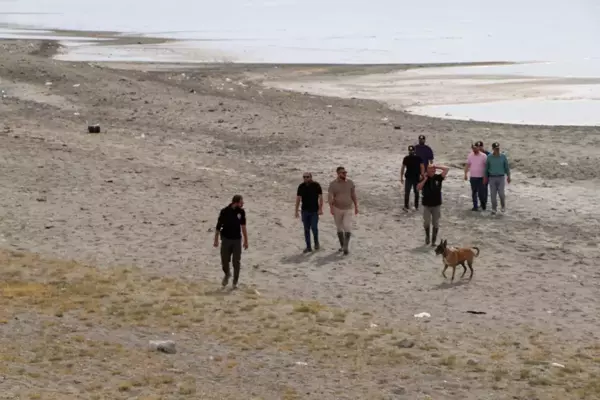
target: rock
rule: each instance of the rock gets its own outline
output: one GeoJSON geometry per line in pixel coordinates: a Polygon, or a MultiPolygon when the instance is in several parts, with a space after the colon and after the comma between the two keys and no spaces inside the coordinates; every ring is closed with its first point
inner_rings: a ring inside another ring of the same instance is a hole
{"type": "Polygon", "coordinates": [[[48,199],[44,196],[41,196],[37,198],[36,201],[41,202],[46,202],[47,200],[48,199]]]}
{"type": "Polygon", "coordinates": [[[470,359],[467,361],[467,365],[474,366],[474,365],[478,365],[479,363],[479,361],[474,359],[470,359]]]}
{"type": "Polygon", "coordinates": [[[415,343],[415,342],[409,339],[403,339],[395,344],[397,347],[402,348],[410,348],[414,347],[415,343]]]}
{"type": "Polygon", "coordinates": [[[158,340],[156,341],[149,341],[149,349],[153,351],[164,352],[162,353],[170,354],[174,354],[176,353],[175,342],[170,340],[158,340]]]}
{"type": "Polygon", "coordinates": [[[394,125],[394,129],[397,130],[401,130],[402,128],[402,126],[400,125],[394,125]]]}
{"type": "Polygon", "coordinates": [[[406,389],[403,387],[397,387],[391,390],[392,394],[397,395],[402,395],[406,394],[406,389]]]}

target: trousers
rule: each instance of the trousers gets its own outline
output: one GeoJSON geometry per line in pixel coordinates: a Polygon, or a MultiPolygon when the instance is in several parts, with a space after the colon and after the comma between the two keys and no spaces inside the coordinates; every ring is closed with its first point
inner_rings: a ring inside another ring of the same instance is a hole
{"type": "Polygon", "coordinates": [[[487,190],[487,185],[483,181],[483,177],[471,177],[470,181],[472,196],[473,207],[478,209],[478,199],[482,209],[485,210],[487,205],[487,199],[488,195],[487,190]]]}
{"type": "Polygon", "coordinates": [[[346,209],[342,210],[334,207],[333,210],[334,221],[336,226],[337,232],[351,232],[352,228],[353,216],[353,209],[346,209]]]}
{"type": "Polygon", "coordinates": [[[414,193],[415,208],[418,208],[419,202],[419,193],[417,189],[417,186],[419,182],[418,178],[413,179],[406,178],[404,188],[404,204],[405,208],[409,208],[409,201],[411,189],[414,193]]]}
{"type": "Polygon", "coordinates": [[[233,239],[221,238],[221,245],[220,252],[223,271],[227,277],[231,276],[230,263],[232,260],[234,273],[233,278],[233,283],[237,284],[239,278],[241,266],[242,239],[233,239]]]}
{"type": "Polygon", "coordinates": [[[301,215],[304,228],[304,233],[306,245],[306,248],[311,249],[311,230],[313,235],[315,245],[319,245],[318,225],[319,217],[318,212],[306,211],[302,211],[301,215]]]}
{"type": "Polygon", "coordinates": [[[489,176],[489,182],[491,199],[492,211],[497,211],[497,198],[499,195],[500,199],[501,207],[505,209],[505,186],[506,178],[503,174],[502,176],[489,176]]]}
{"type": "Polygon", "coordinates": [[[439,228],[439,223],[441,215],[441,206],[423,206],[423,221],[425,229],[429,229],[430,225],[433,225],[434,228],[439,228]]]}

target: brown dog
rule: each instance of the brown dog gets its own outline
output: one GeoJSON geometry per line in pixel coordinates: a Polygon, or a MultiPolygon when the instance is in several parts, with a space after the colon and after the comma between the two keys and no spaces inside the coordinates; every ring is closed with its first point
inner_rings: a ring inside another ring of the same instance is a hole
{"type": "Polygon", "coordinates": [[[444,268],[441,274],[446,278],[445,272],[448,267],[453,268],[453,271],[451,281],[454,281],[455,271],[457,266],[461,264],[464,270],[461,276],[463,278],[467,270],[465,263],[466,262],[470,270],[470,275],[469,280],[471,280],[473,276],[473,266],[474,258],[478,256],[480,251],[478,247],[464,248],[447,247],[447,240],[442,240],[435,250],[435,254],[444,256],[443,257],[444,268]]]}

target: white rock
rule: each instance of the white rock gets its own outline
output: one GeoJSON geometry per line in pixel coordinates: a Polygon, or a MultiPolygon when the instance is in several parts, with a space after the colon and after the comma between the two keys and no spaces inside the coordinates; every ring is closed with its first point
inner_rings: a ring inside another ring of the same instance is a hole
{"type": "Polygon", "coordinates": [[[170,340],[157,340],[155,341],[149,341],[149,349],[153,351],[163,352],[164,353],[171,354],[175,354],[176,352],[175,342],[170,340]]]}

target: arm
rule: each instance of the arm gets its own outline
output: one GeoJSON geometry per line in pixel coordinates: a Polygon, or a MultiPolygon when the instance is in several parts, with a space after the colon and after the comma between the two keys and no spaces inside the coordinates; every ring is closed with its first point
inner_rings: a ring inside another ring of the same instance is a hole
{"type": "Polygon", "coordinates": [[[318,204],[319,208],[318,213],[320,216],[323,212],[323,196],[322,189],[320,185],[318,185],[318,204]]]}
{"type": "Polygon", "coordinates": [[[441,176],[445,179],[449,170],[449,168],[445,166],[441,165],[436,165],[436,169],[438,169],[442,171],[441,176]]]}
{"type": "Polygon", "coordinates": [[[401,169],[400,176],[400,182],[402,183],[404,182],[404,178],[405,168],[406,167],[405,164],[403,164],[401,169]]]}
{"type": "Polygon", "coordinates": [[[330,209],[331,214],[333,214],[334,195],[333,194],[331,184],[330,185],[328,189],[328,202],[330,209]]]}
{"type": "Polygon", "coordinates": [[[420,177],[426,176],[425,175],[425,167],[423,163],[421,163],[420,166],[420,177]]]}
{"type": "Polygon", "coordinates": [[[222,210],[219,214],[218,220],[215,228],[214,245],[216,247],[218,246],[219,242],[219,238],[220,232],[223,226],[223,212],[222,210]]]}
{"type": "Polygon", "coordinates": [[[296,196],[295,207],[295,217],[298,218],[299,214],[299,207],[301,198],[302,197],[298,195],[296,196]]]}
{"type": "Polygon", "coordinates": [[[464,179],[465,181],[468,180],[468,173],[470,168],[470,164],[468,160],[464,168],[464,179]]]}
{"type": "Polygon", "coordinates": [[[486,165],[484,171],[484,184],[487,184],[489,177],[490,160],[489,156],[486,160],[486,165]]]}
{"type": "Polygon", "coordinates": [[[356,194],[355,187],[352,187],[351,192],[351,198],[354,204],[355,210],[355,214],[358,214],[358,205],[357,198],[356,194]]]}
{"type": "Polygon", "coordinates": [[[428,179],[428,176],[426,175],[425,174],[422,180],[421,180],[417,186],[417,190],[421,191],[422,190],[424,185],[428,179]]]}
{"type": "Polygon", "coordinates": [[[510,183],[511,179],[509,163],[507,158],[505,155],[504,160],[504,164],[505,172],[507,176],[507,182],[510,183]]]}
{"type": "Polygon", "coordinates": [[[244,249],[248,249],[248,238],[246,226],[246,220],[245,211],[244,211],[240,222],[243,238],[243,247],[244,249]]]}

